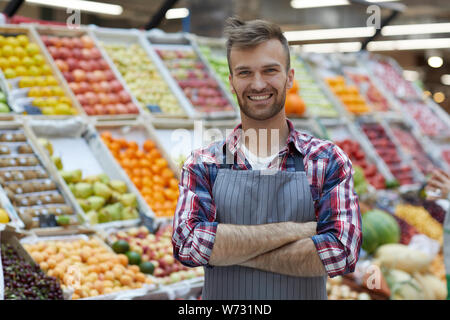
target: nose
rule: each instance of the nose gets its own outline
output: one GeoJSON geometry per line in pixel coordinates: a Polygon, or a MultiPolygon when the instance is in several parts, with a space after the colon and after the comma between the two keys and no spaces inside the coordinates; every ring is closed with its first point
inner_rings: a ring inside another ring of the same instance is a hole
{"type": "Polygon", "coordinates": [[[261,75],[260,73],[255,73],[254,78],[252,82],[251,89],[257,91],[261,91],[266,88],[266,83],[264,79],[261,75]]]}

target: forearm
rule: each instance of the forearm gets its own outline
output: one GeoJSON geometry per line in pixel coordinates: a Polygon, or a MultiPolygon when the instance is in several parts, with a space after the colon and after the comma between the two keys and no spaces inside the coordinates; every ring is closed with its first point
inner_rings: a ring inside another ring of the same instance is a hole
{"type": "Polygon", "coordinates": [[[238,264],[297,240],[310,237],[316,233],[316,222],[297,223],[293,222],[276,223],[260,225],[241,225],[219,224],[217,228],[214,244],[209,262],[210,265],[221,266],[225,266],[238,264]]]}
{"type": "Polygon", "coordinates": [[[306,238],[285,245],[280,248],[268,252],[246,261],[239,265],[249,267],[290,276],[303,277],[326,276],[327,273],[323,264],[317,252],[317,250],[313,242],[310,238],[306,238]]]}

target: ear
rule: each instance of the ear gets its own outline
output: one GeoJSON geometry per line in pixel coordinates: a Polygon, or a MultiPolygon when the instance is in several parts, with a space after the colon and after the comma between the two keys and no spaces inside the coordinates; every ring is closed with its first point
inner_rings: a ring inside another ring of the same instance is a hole
{"type": "Polygon", "coordinates": [[[229,74],[229,80],[231,92],[232,94],[236,94],[235,89],[234,91],[234,86],[232,84],[232,76],[233,75],[229,74]]]}
{"type": "Polygon", "coordinates": [[[286,89],[288,90],[292,88],[293,87],[294,75],[294,69],[292,68],[288,71],[287,76],[287,82],[286,89]]]}

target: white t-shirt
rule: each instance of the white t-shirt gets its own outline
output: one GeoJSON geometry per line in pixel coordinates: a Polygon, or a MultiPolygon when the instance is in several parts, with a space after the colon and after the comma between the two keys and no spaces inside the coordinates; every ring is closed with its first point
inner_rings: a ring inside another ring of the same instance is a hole
{"type": "Polygon", "coordinates": [[[270,164],[273,160],[275,158],[278,156],[278,152],[267,157],[259,157],[254,154],[247,149],[244,144],[241,144],[241,149],[244,154],[246,159],[247,159],[251,166],[253,170],[263,170],[268,168],[270,164]]]}

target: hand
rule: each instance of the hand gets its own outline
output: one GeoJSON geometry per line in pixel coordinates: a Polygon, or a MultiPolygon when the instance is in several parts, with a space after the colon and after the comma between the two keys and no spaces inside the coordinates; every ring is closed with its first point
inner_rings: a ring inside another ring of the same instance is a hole
{"type": "Polygon", "coordinates": [[[432,172],[432,176],[431,176],[424,191],[434,193],[438,191],[439,195],[427,195],[427,199],[429,200],[444,199],[448,198],[450,190],[450,175],[444,171],[439,169],[437,169],[432,172]]]}

